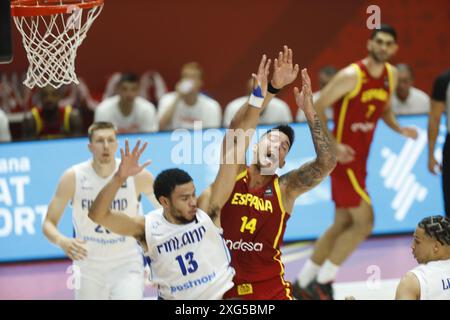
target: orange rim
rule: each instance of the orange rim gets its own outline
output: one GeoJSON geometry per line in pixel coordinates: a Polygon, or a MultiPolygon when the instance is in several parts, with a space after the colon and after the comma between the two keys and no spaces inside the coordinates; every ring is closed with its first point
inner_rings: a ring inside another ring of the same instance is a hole
{"type": "Polygon", "coordinates": [[[63,13],[67,13],[67,9],[72,6],[83,9],[88,9],[99,6],[103,5],[103,0],[45,0],[45,4],[43,0],[11,0],[11,15],[16,17],[25,16],[38,16],[59,14],[63,13]]]}

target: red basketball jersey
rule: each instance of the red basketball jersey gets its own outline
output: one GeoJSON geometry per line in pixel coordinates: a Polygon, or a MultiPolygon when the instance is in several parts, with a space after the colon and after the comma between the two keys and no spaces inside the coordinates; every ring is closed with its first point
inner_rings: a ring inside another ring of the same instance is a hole
{"type": "Polygon", "coordinates": [[[382,75],[378,78],[372,78],[363,62],[360,61],[350,65],[357,70],[358,80],[356,87],[341,99],[333,106],[334,110],[334,135],[338,143],[346,144],[352,147],[356,152],[355,161],[348,164],[350,166],[357,164],[365,165],[367,160],[377,123],[381,116],[387,102],[390,98],[393,90],[393,85],[392,66],[386,62],[382,75]]]}
{"type": "Polygon", "coordinates": [[[36,123],[36,133],[39,137],[48,138],[56,138],[64,136],[70,132],[70,117],[72,110],[72,106],[68,106],[64,107],[59,107],[57,113],[58,111],[58,116],[56,117],[56,121],[50,122],[46,121],[42,115],[44,111],[43,108],[33,107],[31,111],[36,123]]]}
{"type": "MultiPolygon", "coordinates": [[[[261,188],[250,190],[249,185],[250,178],[247,169],[237,177],[233,192],[221,212],[221,224],[223,228],[225,241],[231,253],[231,262],[236,271],[235,279],[239,283],[249,283],[278,278],[281,286],[288,286],[284,280],[284,267],[280,257],[281,253],[280,248],[282,243],[287,221],[290,216],[284,209],[281,199],[278,176],[274,175],[268,184],[261,188]]],[[[241,292],[238,294],[247,294],[241,292]]]]}

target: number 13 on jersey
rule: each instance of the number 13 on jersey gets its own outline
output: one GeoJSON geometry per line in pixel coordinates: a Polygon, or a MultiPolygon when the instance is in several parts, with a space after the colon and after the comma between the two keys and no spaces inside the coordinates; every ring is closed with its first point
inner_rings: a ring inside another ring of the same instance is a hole
{"type": "Polygon", "coordinates": [[[198,265],[196,261],[194,260],[194,256],[193,252],[187,252],[183,259],[183,255],[180,255],[175,258],[178,262],[183,276],[185,276],[189,273],[193,273],[194,272],[198,269],[198,265]],[[185,261],[183,260],[186,260],[187,263],[187,267],[185,261]]]}

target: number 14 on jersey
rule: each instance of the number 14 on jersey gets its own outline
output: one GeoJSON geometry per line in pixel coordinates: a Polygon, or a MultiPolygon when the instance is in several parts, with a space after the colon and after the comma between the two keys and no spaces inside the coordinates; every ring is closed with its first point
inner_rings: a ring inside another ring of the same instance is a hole
{"type": "Polygon", "coordinates": [[[252,234],[254,234],[256,228],[257,220],[256,218],[253,218],[249,220],[247,216],[242,216],[241,218],[242,222],[241,229],[240,227],[240,232],[243,233],[247,230],[252,234]]]}

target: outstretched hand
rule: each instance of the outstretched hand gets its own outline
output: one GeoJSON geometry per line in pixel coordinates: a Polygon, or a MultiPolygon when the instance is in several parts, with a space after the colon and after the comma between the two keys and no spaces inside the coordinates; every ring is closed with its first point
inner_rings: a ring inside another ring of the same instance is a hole
{"type": "Polygon", "coordinates": [[[404,136],[408,138],[415,139],[413,140],[417,139],[418,135],[417,129],[413,127],[403,127],[400,129],[400,133],[404,136]]]}
{"type": "Polygon", "coordinates": [[[283,48],[283,52],[279,52],[278,58],[274,59],[274,70],[271,82],[272,86],[277,89],[281,89],[285,86],[293,82],[296,78],[298,74],[299,70],[299,65],[297,64],[293,65],[293,54],[292,50],[285,45],[283,48]]]}
{"type": "Polygon", "coordinates": [[[146,167],[152,162],[147,160],[143,165],[139,165],[139,159],[142,154],[146,148],[148,143],[147,142],[139,149],[141,141],[139,139],[136,144],[131,153],[130,154],[128,139],[125,142],[125,152],[121,147],[120,151],[121,155],[121,162],[118,169],[117,174],[121,179],[125,179],[129,177],[129,176],[133,176],[139,173],[146,167]]]}
{"type": "Polygon", "coordinates": [[[253,83],[253,90],[257,89],[259,85],[261,88],[261,92],[263,97],[265,97],[267,93],[268,77],[269,73],[269,69],[271,62],[271,60],[267,58],[265,54],[264,54],[261,59],[257,74],[252,73],[253,83]]]}
{"type": "Polygon", "coordinates": [[[307,69],[302,69],[301,73],[302,79],[302,88],[301,92],[296,86],[294,89],[294,94],[296,103],[299,108],[305,112],[305,114],[306,114],[314,110],[313,101],[313,96],[311,86],[311,81],[307,72],[307,69]]]}
{"type": "Polygon", "coordinates": [[[355,160],[356,153],[354,149],[348,145],[340,143],[337,143],[336,148],[336,155],[337,161],[341,164],[347,164],[355,160]]]}
{"type": "Polygon", "coordinates": [[[442,171],[442,164],[438,162],[434,156],[433,154],[430,158],[429,156],[428,165],[428,169],[431,174],[436,175],[438,174],[436,173],[441,173],[442,171]]]}

